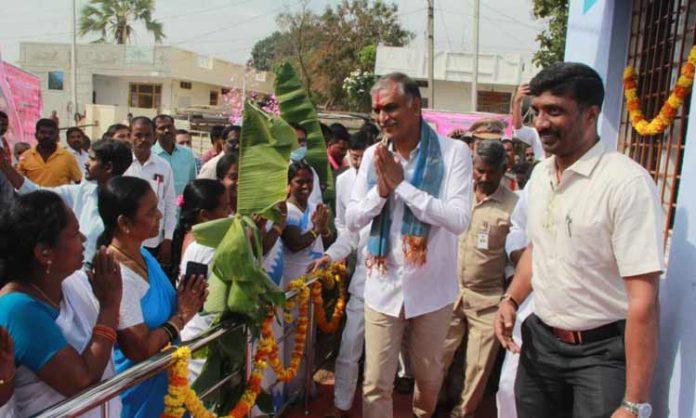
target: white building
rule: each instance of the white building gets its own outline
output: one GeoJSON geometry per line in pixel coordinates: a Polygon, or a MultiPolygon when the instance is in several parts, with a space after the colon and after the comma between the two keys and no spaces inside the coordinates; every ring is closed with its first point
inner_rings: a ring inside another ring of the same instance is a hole
{"type": "Polygon", "coordinates": [[[440,110],[459,112],[470,112],[474,111],[498,113],[508,113],[512,95],[519,84],[532,78],[540,70],[532,64],[532,54],[507,54],[479,53],[478,66],[477,109],[472,109],[471,96],[473,65],[473,54],[468,52],[458,52],[436,51],[434,62],[435,103],[427,103],[429,92],[427,68],[427,50],[420,48],[378,46],[377,51],[375,74],[382,75],[396,71],[404,73],[417,80],[421,86],[421,94],[425,100],[425,107],[440,110]]]}
{"type": "MultiPolygon", "coordinates": [[[[110,124],[127,120],[127,114],[153,116],[158,113],[185,114],[193,110],[223,113],[223,96],[229,88],[246,88],[250,91],[268,94],[272,93],[273,79],[271,73],[257,72],[245,73],[244,65],[236,64],[169,46],[146,47],[106,44],[78,44],[77,49],[77,72],[76,77],[77,99],[77,112],[85,117],[81,124],[92,125],[86,132],[91,138],[99,137],[110,124]]],[[[44,116],[48,116],[55,110],[60,118],[61,127],[73,125],[74,106],[72,102],[71,67],[70,44],[23,42],[20,46],[19,67],[41,77],[44,106],[44,116]]]]}

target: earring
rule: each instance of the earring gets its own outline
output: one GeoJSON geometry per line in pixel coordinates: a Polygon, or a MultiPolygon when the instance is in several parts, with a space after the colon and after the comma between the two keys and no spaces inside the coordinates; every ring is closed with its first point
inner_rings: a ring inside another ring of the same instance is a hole
{"type": "Polygon", "coordinates": [[[50,275],[52,261],[49,260],[47,263],[45,273],[46,275],[50,275]]]}
{"type": "Polygon", "coordinates": [[[130,235],[130,229],[125,229],[125,233],[128,235],[130,235]]]}

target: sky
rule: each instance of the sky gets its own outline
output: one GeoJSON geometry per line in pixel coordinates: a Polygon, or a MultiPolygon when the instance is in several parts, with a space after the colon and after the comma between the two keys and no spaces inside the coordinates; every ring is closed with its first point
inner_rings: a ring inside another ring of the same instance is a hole
{"type": "MultiPolygon", "coordinates": [[[[278,29],[275,20],[277,13],[298,11],[301,6],[298,0],[157,0],[154,16],[163,23],[167,39],[162,43],[239,63],[247,62],[254,43],[278,29]]],[[[13,63],[19,59],[19,41],[71,42],[71,16],[72,0],[0,0],[0,53],[3,60],[13,63]]],[[[545,22],[534,20],[531,12],[532,0],[480,0],[480,52],[532,54],[537,48],[535,37],[545,22]]],[[[435,0],[435,50],[472,51],[473,0],[435,0]]],[[[424,47],[427,16],[427,0],[385,0],[399,5],[399,17],[404,27],[417,35],[411,46],[424,47]]],[[[151,45],[154,39],[141,27],[137,27],[133,43],[139,45],[151,45]]],[[[308,7],[320,13],[327,5],[335,6],[341,0],[310,0],[308,7]]],[[[90,42],[94,37],[78,38],[78,42],[90,42]]],[[[89,0],[76,0],[79,8],[89,0]]]]}

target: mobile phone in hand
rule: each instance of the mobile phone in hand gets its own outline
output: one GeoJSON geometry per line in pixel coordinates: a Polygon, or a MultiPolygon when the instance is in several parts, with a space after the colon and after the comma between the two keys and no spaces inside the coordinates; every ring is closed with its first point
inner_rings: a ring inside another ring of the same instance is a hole
{"type": "Polygon", "coordinates": [[[186,264],[186,269],[183,280],[185,286],[186,281],[190,280],[191,277],[201,275],[207,278],[208,268],[206,264],[190,261],[186,264]]]}

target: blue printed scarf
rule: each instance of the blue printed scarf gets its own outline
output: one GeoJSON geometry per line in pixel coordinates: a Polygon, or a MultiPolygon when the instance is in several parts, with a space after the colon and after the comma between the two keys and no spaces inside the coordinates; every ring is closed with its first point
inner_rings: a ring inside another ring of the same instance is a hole
{"type": "MultiPolygon", "coordinates": [[[[440,186],[444,175],[444,165],[438,137],[434,130],[423,120],[421,120],[420,141],[415,164],[415,170],[411,179],[404,179],[419,189],[435,197],[439,197],[440,186]]],[[[405,204],[401,230],[403,251],[406,261],[413,265],[422,265],[426,262],[427,246],[427,241],[430,225],[422,222],[414,216],[409,207],[405,204]]],[[[377,267],[382,271],[386,271],[386,259],[390,248],[389,235],[392,220],[390,216],[390,203],[388,199],[380,214],[373,219],[367,245],[369,255],[368,260],[368,267],[377,267]]],[[[372,164],[369,169],[367,179],[369,190],[377,184],[376,167],[372,164]]]]}

